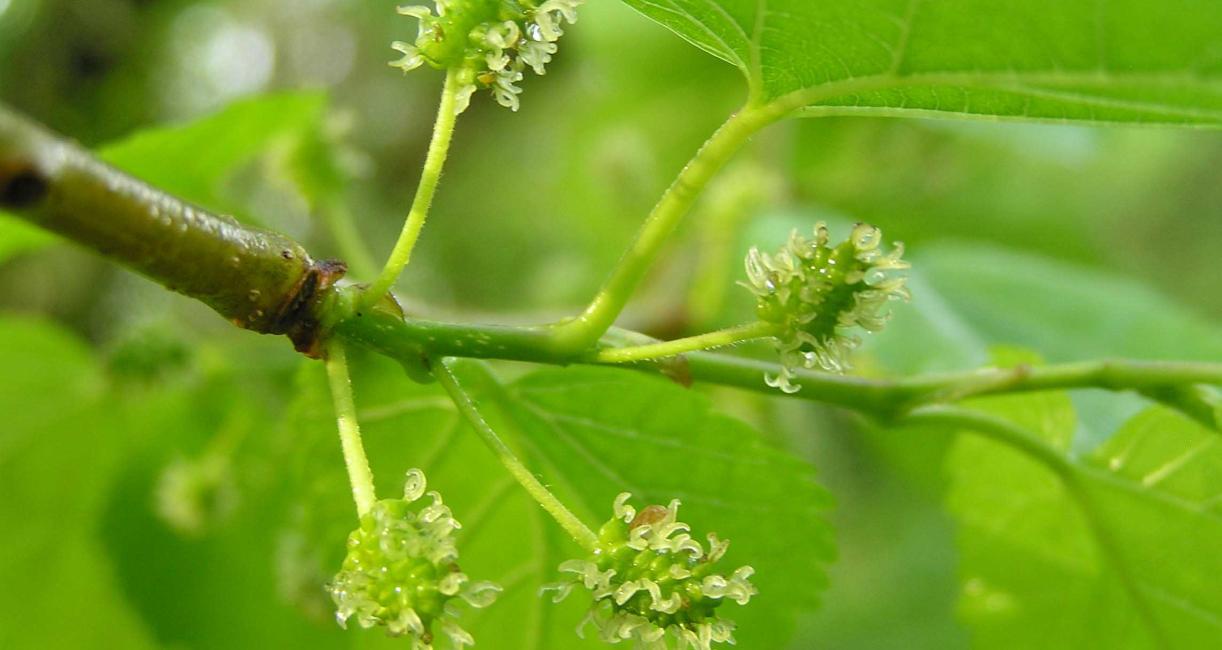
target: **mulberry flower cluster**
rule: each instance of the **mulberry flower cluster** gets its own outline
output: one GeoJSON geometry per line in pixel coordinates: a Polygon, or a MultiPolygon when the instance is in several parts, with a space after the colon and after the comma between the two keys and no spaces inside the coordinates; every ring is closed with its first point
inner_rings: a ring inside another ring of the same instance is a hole
{"type": "Polygon", "coordinates": [[[754,571],[750,566],[742,566],[727,576],[713,572],[728,548],[728,543],[709,533],[707,550],[689,534],[690,526],[677,520],[678,499],[666,506],[650,505],[639,511],[627,503],[631,495],[622,492],[614,501],[613,518],[600,529],[598,546],[590,559],[565,561],[559,568],[563,572],[574,574],[571,579],[545,588],[556,591],[554,602],[564,599],[578,585],[592,592],[594,603],[578,630],[579,634],[591,622],[598,628],[601,639],[609,643],[632,640],[643,650],[666,650],[671,647],[709,650],[713,643],[733,643],[734,622],[720,617],[716,610],[728,599],[744,606],[758,590],[748,581],[754,571]]]}
{"type": "Polygon", "coordinates": [[[802,236],[795,230],[778,253],[770,255],[752,247],[746,259],[747,283],[742,283],[757,297],[757,317],[778,327],[777,342],[782,368],[776,377],[765,377],[768,384],[790,394],[800,389],[791,382],[797,368],[819,368],[838,373],[849,367],[849,355],[862,341],[850,331],[856,326],[870,332],[882,330],[890,314],[884,307],[891,299],[909,299],[905,278],[892,275],[892,271],[907,269],[910,265],[902,260],[903,246],[897,243],[891,252],[885,254],[880,248],[882,237],[880,229],[867,224],[856,224],[847,241],[831,247],[827,225],[818,223],[812,239],[802,236]]]}
{"type": "Polygon", "coordinates": [[[456,564],[458,557],[453,534],[460,526],[437,492],[428,492],[431,504],[424,504],[425,477],[421,471],[413,469],[408,474],[403,498],[379,500],[361,519],[359,528],[349,535],[346,556],[339,572],[327,587],[336,606],[336,619],[343,627],[353,617],[362,628],[385,625],[388,635],[410,637],[412,650],[432,650],[435,623],[457,649],[474,643],[471,635],[457,624],[456,597],[475,607],[488,606],[501,589],[490,582],[472,583],[456,564]]]}
{"type": "Polygon", "coordinates": [[[520,105],[521,83],[527,67],[539,75],[545,74],[547,65],[557,51],[564,24],[576,22],[578,8],[585,0],[435,0],[435,11],[423,6],[405,6],[398,9],[398,13],[419,19],[419,33],[414,43],[396,41],[391,46],[404,56],[390,64],[407,72],[426,63],[437,69],[459,69],[460,79],[459,110],[465,110],[471,96],[478,88],[488,88],[499,105],[517,111],[520,105]]]}

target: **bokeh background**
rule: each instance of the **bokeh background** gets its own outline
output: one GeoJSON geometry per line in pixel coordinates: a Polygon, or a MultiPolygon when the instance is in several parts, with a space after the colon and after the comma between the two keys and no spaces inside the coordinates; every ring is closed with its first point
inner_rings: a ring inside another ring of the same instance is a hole
{"type": "MultiPolygon", "coordinates": [[[[961,367],[982,361],[975,348],[996,342],[1032,347],[1050,359],[1174,355],[1173,336],[1216,335],[1221,318],[1222,135],[1208,131],[883,119],[819,119],[781,124],[760,135],[711,189],[626,315],[625,324],[667,338],[744,320],[750,312],[745,292],[734,287],[746,246],[777,247],[792,227],[869,220],[923,261],[941,294],[924,296],[918,262],[916,298],[960,314],[974,332],[935,321],[947,346],[905,351],[900,335],[871,344],[862,363],[867,373],[961,367]],[[1176,332],[1126,327],[1130,316],[1164,311],[1194,325],[1176,332]],[[1049,291],[1018,290],[1006,283],[1011,275],[1041,276],[1049,291]],[[1077,311],[1102,300],[1115,326],[1077,311]]],[[[66,440],[84,428],[131,440],[98,456],[59,444],[12,462],[2,481],[6,518],[45,522],[13,537],[4,597],[26,601],[26,608],[0,607],[0,647],[30,647],[18,627],[72,625],[72,613],[55,610],[37,569],[55,564],[33,549],[50,537],[81,535],[52,574],[54,591],[77,594],[76,608],[101,579],[138,617],[106,619],[170,647],[301,647],[316,636],[329,648],[342,637],[284,611],[268,625],[229,613],[224,583],[178,594],[164,580],[218,562],[234,590],[274,593],[277,575],[266,555],[200,540],[243,508],[242,497],[210,491],[203,533],[158,509],[155,493],[175,459],[257,454],[260,423],[273,420],[291,397],[296,360],[283,343],[232,330],[208,311],[91,255],[6,221],[0,223],[0,304],[12,340],[41,341],[50,325],[71,350],[70,359],[1,360],[0,405],[17,419],[0,438],[0,455],[32,447],[34,437],[66,440]],[[62,412],[75,392],[123,394],[110,422],[62,412]],[[153,560],[140,541],[183,545],[172,560],[153,560]],[[13,568],[20,558],[40,558],[25,574],[13,568]]],[[[414,35],[414,21],[397,16],[387,0],[0,0],[0,99],[91,147],[103,148],[210,206],[297,236],[319,254],[346,257],[358,277],[388,250],[410,199],[431,126],[440,74],[423,70],[405,76],[388,67],[390,41],[414,35]],[[280,104],[260,105],[267,128],[250,135],[202,131],[193,146],[152,155],[161,145],[124,140],[144,128],[193,120],[262,93],[282,93],[280,104]],[[370,249],[344,238],[350,225],[370,249]]],[[[738,73],[612,0],[591,0],[545,78],[528,78],[521,113],[510,113],[481,96],[462,117],[447,173],[417,258],[399,288],[409,309],[432,315],[478,320],[535,321],[570,313],[592,294],[651,205],[686,159],[744,97],[738,73]]],[[[836,411],[725,392],[717,400],[809,458],[838,502],[832,516],[840,553],[820,610],[804,619],[793,648],[966,648],[969,635],[957,621],[956,549],[952,524],[942,508],[944,439],[888,436],[836,411]]],[[[84,642],[61,629],[45,641],[84,642]]]]}

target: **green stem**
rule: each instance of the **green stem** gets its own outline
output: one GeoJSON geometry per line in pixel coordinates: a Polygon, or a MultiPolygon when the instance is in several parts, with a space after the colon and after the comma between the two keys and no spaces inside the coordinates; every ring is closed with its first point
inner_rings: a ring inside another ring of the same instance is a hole
{"type": "Polygon", "coordinates": [[[1038,462],[1057,475],[1069,496],[1076,502],[1102,553],[1115,569],[1128,596],[1158,641],[1158,647],[1171,647],[1166,633],[1142,591],[1106,521],[1082,481],[1076,466],[1062,454],[1046,444],[1035,434],[1003,418],[982,412],[953,407],[934,406],[920,409],[904,417],[900,424],[930,425],[977,434],[1018,451],[1038,462]]]}
{"type": "Polygon", "coordinates": [[[1045,466],[1063,480],[1071,480],[1074,476],[1074,467],[1063,455],[1046,444],[1035,433],[1028,431],[1008,420],[982,411],[940,405],[921,408],[905,416],[895,423],[903,425],[928,425],[947,429],[968,431],[989,439],[1021,452],[1045,466]]]}
{"type": "Polygon", "coordinates": [[[643,345],[627,347],[603,348],[596,353],[593,360],[599,363],[617,364],[671,357],[685,353],[722,347],[745,341],[774,336],[778,330],[775,325],[760,321],[675,340],[643,345]]]}
{"type": "Polygon", "coordinates": [[[367,307],[379,301],[391,288],[410,261],[411,255],[427,218],[447,156],[458,114],[458,97],[462,84],[459,78],[460,69],[451,68],[447,73],[432,135],[416,194],[398,239],[381,273],[366,293],[362,307],[367,307]]]}
{"type": "MultiPolygon", "coordinates": [[[[780,397],[794,397],[831,404],[891,419],[925,405],[953,402],[976,396],[1087,388],[1154,394],[1172,387],[1197,384],[1222,386],[1222,364],[1203,362],[1104,360],[1037,366],[1019,366],[922,375],[903,378],[871,378],[798,369],[793,380],[802,390],[789,396],[763,384],[762,375],[779,371],[777,364],[710,352],[690,352],[683,356],[685,376],[697,381],[738,387],[780,397]]],[[[576,356],[550,346],[547,328],[448,323],[406,318],[384,302],[367,312],[343,320],[334,327],[337,334],[399,361],[417,363],[422,356],[446,356],[512,360],[561,365],[572,363],[611,364],[592,355],[576,356]]],[[[674,369],[663,364],[633,364],[639,370],[667,373],[674,369]]],[[[616,342],[641,336],[614,330],[616,342]]]]}
{"type": "Polygon", "coordinates": [[[353,396],[350,377],[344,348],[342,342],[334,341],[327,347],[326,367],[337,418],[340,440],[358,516],[363,517],[376,503],[376,495],[372,475],[363,446],[353,396]]]}
{"type": "MultiPolygon", "coordinates": [[[[409,365],[419,365],[424,355],[522,360],[554,364],[591,363],[583,330],[606,332],[606,308],[587,310],[605,315],[550,328],[446,323],[406,319],[391,301],[379,301],[363,313],[354,309],[356,302],[375,303],[355,289],[329,286],[343,273],[343,265],[314,262],[300,245],[283,235],[257,230],[192,206],[105,165],[71,142],[0,106],[0,208],[106,255],[174,289],[206,303],[237,324],[264,333],[288,333],[301,350],[315,354],[320,332],[332,328],[345,339],[362,344],[409,365]],[[573,337],[567,345],[556,344],[566,330],[573,337]]],[[[885,417],[897,417],[923,405],[951,402],[982,395],[1082,388],[1135,391],[1160,400],[1219,430],[1211,398],[1191,385],[1222,385],[1222,364],[1101,360],[1037,367],[1020,366],[896,379],[874,379],[800,370],[793,381],[802,387],[795,397],[824,402],[885,417]]],[[[752,132],[797,106],[797,100],[749,110],[727,123],[682,175],[646,225],[634,251],[654,249],[665,222],[676,220],[683,202],[674,197],[691,196],[694,181],[711,177],[713,168],[752,132]]],[[[660,363],[633,364],[634,368],[779,395],[761,382],[762,374],[778,370],[775,364],[704,352],[685,354],[680,368],[660,363]]],[[[620,267],[607,286],[635,285],[629,268],[620,267]]],[[[605,306],[617,302],[608,297],[595,303],[605,306]]]]}
{"type": "Polygon", "coordinates": [[[637,233],[636,237],[598,293],[581,315],[554,325],[554,345],[573,353],[582,352],[593,346],[612,325],[658,255],[665,243],[707,184],[753,134],[784,115],[778,108],[767,106],[745,108],[734,115],[722,125],[687,164],[653,209],[637,233]]]}
{"type": "Polygon", "coordinates": [[[434,373],[438,381],[450,396],[457,407],[484,442],[496,455],[512,476],[570,536],[588,551],[593,552],[597,546],[597,535],[587,527],[553,494],[546,488],[520,460],[483,417],[470,394],[464,390],[455,374],[448,366],[445,359],[435,365],[434,373]]]}

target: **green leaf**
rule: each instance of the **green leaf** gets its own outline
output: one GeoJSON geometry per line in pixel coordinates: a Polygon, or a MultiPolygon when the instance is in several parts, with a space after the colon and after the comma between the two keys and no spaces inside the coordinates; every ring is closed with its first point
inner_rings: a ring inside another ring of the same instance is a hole
{"type": "MultiPolygon", "coordinates": [[[[416,466],[426,471],[429,490],[439,490],[463,528],[457,532],[462,570],[474,580],[493,580],[506,589],[491,607],[477,611],[464,607],[459,623],[473,634],[480,648],[491,650],[538,650],[554,648],[602,648],[594,641],[581,642],[572,631],[585,613],[576,599],[555,606],[539,594],[540,586],[555,579],[554,566],[580,550],[513,481],[496,458],[466,426],[439,386],[412,383],[398,364],[354,350],[350,356],[359,421],[379,496],[387,498],[402,494],[405,471],[416,466]]],[[[319,363],[303,368],[297,399],[285,431],[292,446],[287,504],[276,534],[280,540],[277,562],[285,596],[318,623],[313,634],[366,647],[386,642],[383,630],[340,629],[333,619],[334,606],[322,588],[340,567],[347,535],[357,524],[325,378],[319,363]]]]}
{"type": "Polygon", "coordinates": [[[97,523],[126,446],[124,431],[103,391],[99,367],[89,350],[77,339],[49,323],[3,317],[0,321],[0,354],[7,376],[20,379],[7,381],[0,393],[0,412],[5,413],[5,425],[0,431],[0,528],[0,585],[0,612],[0,647],[90,647],[103,638],[108,646],[120,648],[153,647],[152,638],[126,600],[96,534],[97,523]]]}
{"type": "MultiPolygon", "coordinates": [[[[982,245],[942,244],[925,246],[909,255],[914,267],[909,273],[912,302],[893,305],[893,317],[884,331],[866,338],[859,363],[863,370],[880,366],[885,372],[903,374],[973,368],[988,362],[991,348],[1009,345],[1034,350],[1049,361],[1064,362],[1116,357],[1156,360],[1222,359],[1222,329],[1138,282],[1113,274],[999,247],[982,245]]],[[[1133,394],[1078,390],[1073,396],[1084,430],[1078,442],[1102,440],[1149,401],[1133,394]]]]}
{"type": "Polygon", "coordinates": [[[1066,121],[1222,124],[1222,62],[1217,49],[1217,34],[1222,33],[1222,12],[1208,0],[1077,2],[1038,0],[1000,5],[986,0],[874,0],[864,3],[814,2],[810,0],[624,0],[628,4],[704,50],[738,67],[747,76],[755,102],[783,101],[812,115],[839,114],[938,116],[984,116],[1066,121]]]}
{"type": "MultiPolygon", "coordinates": [[[[707,398],[661,380],[625,371],[594,369],[540,371],[503,385],[480,364],[462,363],[455,368],[488,420],[525,461],[590,527],[610,519],[612,499],[619,491],[633,491],[639,503],[683,499],[682,517],[701,532],[714,530],[732,542],[727,562],[754,565],[761,594],[746,607],[727,604],[725,613],[740,624],[738,636],[743,647],[781,647],[791,635],[796,615],[811,610],[825,581],[823,567],[833,554],[830,532],[822,516],[829,497],[812,482],[810,466],[761,442],[760,434],[741,422],[713,413],[707,398]]],[[[424,468],[431,488],[440,491],[462,525],[459,542],[463,570],[474,579],[498,581],[506,590],[488,609],[464,611],[461,620],[483,649],[605,648],[590,629],[584,642],[573,633],[589,604],[576,594],[558,605],[538,593],[541,586],[559,580],[558,564],[585,553],[535,504],[459,417],[440,388],[411,383],[395,363],[353,353],[355,395],[379,496],[401,494],[404,471],[414,466],[424,468]]],[[[302,470],[292,490],[303,497],[284,534],[308,549],[287,567],[314,611],[331,611],[319,588],[340,564],[345,536],[355,525],[355,516],[320,369],[311,366],[307,383],[315,388],[302,393],[292,431],[307,460],[292,462],[302,470]]],[[[345,633],[377,640],[381,631],[345,633]]]]}
{"type": "Polygon", "coordinates": [[[97,152],[102,159],[168,193],[214,210],[236,213],[245,218],[239,205],[225,197],[222,186],[232,173],[284,138],[312,137],[320,128],[326,105],[325,95],[320,92],[300,92],[257,96],[237,101],[216,113],[184,124],[158,127],[140,131],[120,141],[105,146],[97,152]]]}
{"type": "MultiPolygon", "coordinates": [[[[284,404],[274,388],[241,385],[249,378],[249,367],[244,377],[227,377],[158,397],[141,399],[132,420],[153,435],[147,445],[128,460],[103,519],[103,540],[127,597],[159,641],[167,645],[196,648],[271,647],[341,647],[345,640],[328,614],[313,622],[284,601],[290,586],[277,580],[284,553],[279,524],[301,503],[289,480],[295,432],[308,441],[308,432],[278,431],[271,419],[258,419],[252,411],[263,400],[284,404]],[[167,470],[178,462],[199,460],[227,436],[231,441],[225,453],[229,508],[209,508],[218,492],[202,493],[198,501],[189,494],[165,494],[167,470]],[[168,519],[162,512],[167,496],[186,508],[196,504],[208,515],[197,530],[184,529],[179,518],[168,519]],[[243,441],[233,440],[234,423],[247,428],[243,441]]],[[[320,403],[325,409],[327,396],[320,403]]]]}
{"type": "Polygon", "coordinates": [[[15,255],[29,251],[36,250],[56,241],[55,235],[22,221],[11,215],[0,211],[0,263],[15,255]]]}
{"type": "Polygon", "coordinates": [[[1222,520],[1217,501],[1222,492],[1222,449],[1217,436],[1178,414],[1155,406],[1132,419],[1104,444],[1080,457],[1069,452],[1075,433],[1074,413],[1066,395],[1051,393],[979,400],[974,405],[1022,425],[1064,458],[1064,478],[1034,459],[1000,443],[968,435],[961,436],[947,462],[952,481],[947,500],[960,528],[962,594],[959,613],[972,627],[977,646],[992,648],[1202,648],[1211,647],[1222,634],[1222,594],[1215,581],[1222,564],[1216,550],[1222,543],[1222,520]]]}
{"type": "MultiPolygon", "coordinates": [[[[944,245],[920,251],[914,258],[914,268],[937,292],[936,300],[944,301],[985,340],[1035,349],[1050,360],[1061,361],[1117,356],[1147,359],[1222,359],[1222,327],[1197,315],[1138,282],[1123,277],[1041,257],[990,246],[944,245]]],[[[919,291],[914,292],[914,304],[926,300],[919,291]]]]}
{"type": "Polygon", "coordinates": [[[617,493],[628,490],[642,503],[666,503],[672,498],[682,499],[681,518],[700,531],[714,531],[732,542],[728,564],[750,564],[758,571],[753,580],[761,592],[743,609],[727,605],[724,614],[739,624],[738,640],[745,647],[781,647],[789,640],[797,615],[813,610],[826,580],[823,569],[835,551],[824,515],[830,497],[815,483],[809,465],[764,443],[760,433],[740,421],[712,412],[710,400],[662,379],[609,369],[580,368],[538,371],[502,389],[494,386],[483,391],[486,418],[518,444],[528,464],[543,475],[585,521],[600,524],[611,518],[609,506],[617,493]]]}

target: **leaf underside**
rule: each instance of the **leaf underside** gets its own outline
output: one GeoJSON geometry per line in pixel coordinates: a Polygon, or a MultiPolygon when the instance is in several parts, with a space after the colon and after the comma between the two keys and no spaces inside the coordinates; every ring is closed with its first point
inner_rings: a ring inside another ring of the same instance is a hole
{"type": "Polygon", "coordinates": [[[1132,418],[1107,440],[1082,454],[1071,453],[1078,430],[1077,416],[1067,394],[1054,392],[976,400],[973,406],[1018,423],[1068,459],[1072,485],[1032,459],[996,442],[963,435],[947,458],[951,484],[947,502],[959,525],[962,589],[959,614],[970,624],[979,647],[997,648],[1209,648],[1222,636],[1222,592],[1215,581],[1222,564],[1216,550],[1222,542],[1222,438],[1196,423],[1161,407],[1152,407],[1132,418]]]}
{"type": "Polygon", "coordinates": [[[1175,0],[1157,3],[1134,0],[992,2],[988,0],[871,0],[852,2],[818,2],[814,0],[624,0],[627,4],[706,51],[738,67],[748,79],[754,102],[786,101],[812,115],[837,114],[982,117],[1062,121],[1222,125],[1222,10],[1212,0],[1175,0]]]}

